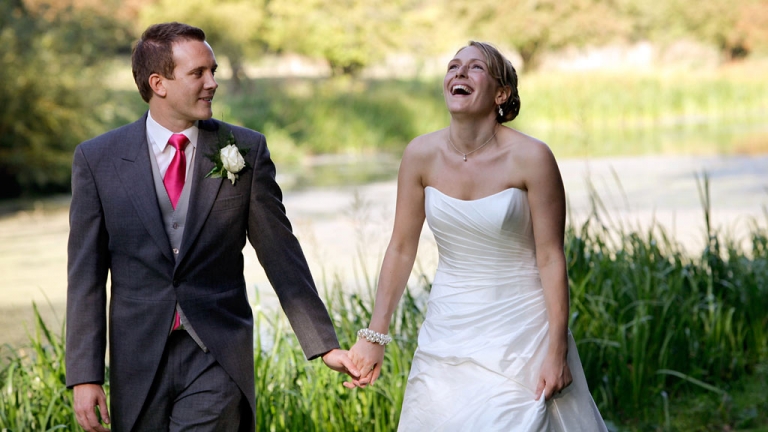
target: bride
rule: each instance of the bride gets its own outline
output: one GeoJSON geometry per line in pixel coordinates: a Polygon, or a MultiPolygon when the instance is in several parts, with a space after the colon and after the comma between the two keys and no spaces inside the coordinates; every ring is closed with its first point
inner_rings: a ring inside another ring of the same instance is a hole
{"type": "Polygon", "coordinates": [[[442,88],[451,120],[448,128],[415,138],[405,149],[398,177],[396,213],[392,237],[384,257],[370,325],[358,333],[359,339],[348,354],[364,375],[356,384],[363,386],[374,383],[380,374],[391,316],[402,295],[415,260],[420,233],[425,217],[436,239],[440,258],[406,389],[399,426],[400,431],[488,431],[606,431],[605,425],[590,395],[573,338],[568,329],[569,303],[568,282],[564,250],[565,198],[561,177],[553,154],[544,143],[502,124],[515,118],[520,109],[516,72],[510,62],[488,43],[470,42],[448,64],[442,88]]]}

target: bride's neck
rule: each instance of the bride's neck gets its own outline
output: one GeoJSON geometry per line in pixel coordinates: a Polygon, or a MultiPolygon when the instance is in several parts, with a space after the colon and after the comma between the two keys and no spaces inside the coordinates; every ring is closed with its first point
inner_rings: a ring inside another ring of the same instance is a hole
{"type": "Polygon", "coordinates": [[[479,120],[475,119],[467,120],[452,118],[449,129],[453,143],[460,149],[468,152],[473,150],[487,141],[497,132],[498,124],[494,118],[479,120]]]}

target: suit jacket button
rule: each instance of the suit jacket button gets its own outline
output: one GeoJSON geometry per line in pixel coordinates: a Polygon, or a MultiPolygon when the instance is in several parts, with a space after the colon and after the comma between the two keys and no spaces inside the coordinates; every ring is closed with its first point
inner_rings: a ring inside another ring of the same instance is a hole
{"type": "Polygon", "coordinates": [[[173,280],[172,284],[173,284],[174,287],[179,287],[180,283],[178,280],[173,280]]]}

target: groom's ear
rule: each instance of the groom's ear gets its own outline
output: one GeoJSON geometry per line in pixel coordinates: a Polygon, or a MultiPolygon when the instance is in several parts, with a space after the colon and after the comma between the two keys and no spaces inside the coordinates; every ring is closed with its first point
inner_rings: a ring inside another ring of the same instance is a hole
{"type": "Polygon", "coordinates": [[[166,78],[161,75],[157,73],[152,73],[149,77],[148,81],[151,88],[156,95],[163,98],[167,95],[167,90],[164,84],[166,78]]]}

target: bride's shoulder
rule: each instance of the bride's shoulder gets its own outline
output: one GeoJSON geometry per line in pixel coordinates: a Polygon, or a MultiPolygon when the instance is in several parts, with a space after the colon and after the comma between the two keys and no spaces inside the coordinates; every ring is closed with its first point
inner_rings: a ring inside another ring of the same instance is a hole
{"type": "Polygon", "coordinates": [[[544,160],[550,160],[554,161],[554,157],[549,145],[538,139],[512,128],[504,127],[502,139],[507,143],[507,147],[512,158],[525,164],[532,162],[540,162],[544,160]]]}
{"type": "Polygon", "coordinates": [[[437,131],[418,136],[409,143],[404,151],[403,158],[416,159],[430,158],[434,156],[435,150],[439,148],[440,143],[445,140],[445,128],[437,131]]]}

